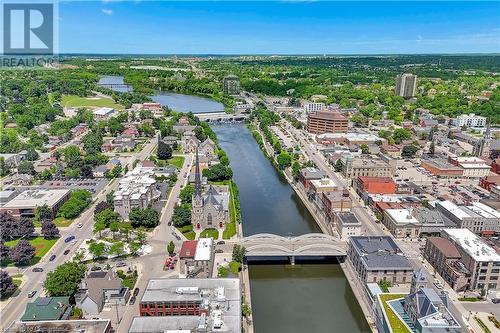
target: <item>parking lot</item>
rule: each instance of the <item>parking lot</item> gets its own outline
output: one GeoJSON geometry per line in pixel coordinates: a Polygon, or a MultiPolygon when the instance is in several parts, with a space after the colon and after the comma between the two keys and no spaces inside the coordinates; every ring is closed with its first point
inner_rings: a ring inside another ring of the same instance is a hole
{"type": "Polygon", "coordinates": [[[94,196],[100,192],[104,188],[109,181],[105,179],[83,179],[81,180],[53,180],[47,181],[41,185],[42,188],[53,189],[84,189],[90,191],[92,194],[94,196]]]}

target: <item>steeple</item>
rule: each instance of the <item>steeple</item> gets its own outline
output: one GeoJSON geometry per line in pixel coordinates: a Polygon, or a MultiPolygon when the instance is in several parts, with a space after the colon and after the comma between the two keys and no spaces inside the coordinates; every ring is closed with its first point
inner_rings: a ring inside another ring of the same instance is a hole
{"type": "Polygon", "coordinates": [[[196,153],[195,170],[195,196],[201,196],[201,177],[199,164],[198,147],[197,145],[195,155],[196,153]]]}
{"type": "Polygon", "coordinates": [[[487,126],[484,137],[484,139],[491,139],[491,132],[490,123],[488,120],[487,126]]]}

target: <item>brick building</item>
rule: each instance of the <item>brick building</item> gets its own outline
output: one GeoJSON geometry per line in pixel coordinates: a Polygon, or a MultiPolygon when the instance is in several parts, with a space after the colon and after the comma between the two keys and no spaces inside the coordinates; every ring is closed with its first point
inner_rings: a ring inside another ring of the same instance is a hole
{"type": "Polygon", "coordinates": [[[326,110],[322,111],[318,111],[308,114],[307,123],[307,131],[311,133],[318,134],[330,132],[332,133],[341,132],[346,132],[348,129],[348,119],[341,114],[337,111],[331,111],[326,110]]]}
{"type": "Polygon", "coordinates": [[[375,177],[359,176],[353,183],[353,187],[360,196],[364,192],[380,194],[396,194],[396,184],[391,177],[375,177]]]}

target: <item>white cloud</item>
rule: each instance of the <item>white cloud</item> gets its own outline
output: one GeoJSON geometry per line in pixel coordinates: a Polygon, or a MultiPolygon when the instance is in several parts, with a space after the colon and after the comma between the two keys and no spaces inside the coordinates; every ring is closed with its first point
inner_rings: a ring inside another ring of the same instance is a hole
{"type": "Polygon", "coordinates": [[[102,12],[107,15],[111,15],[113,14],[113,10],[109,9],[101,9],[102,12]]]}

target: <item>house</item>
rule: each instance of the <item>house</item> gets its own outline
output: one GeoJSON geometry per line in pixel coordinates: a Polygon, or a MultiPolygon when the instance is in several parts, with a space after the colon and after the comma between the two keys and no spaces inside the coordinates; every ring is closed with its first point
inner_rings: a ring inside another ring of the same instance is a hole
{"type": "Polygon", "coordinates": [[[24,174],[19,174],[15,174],[8,177],[4,178],[3,183],[3,185],[22,186],[30,186],[33,180],[33,176],[32,175],[24,174]]]}
{"type": "Polygon", "coordinates": [[[14,168],[18,166],[21,161],[22,160],[20,155],[18,154],[0,154],[0,158],[3,158],[4,160],[5,165],[10,168],[14,168]]]}
{"type": "Polygon", "coordinates": [[[310,167],[300,170],[299,177],[299,181],[303,186],[306,191],[308,189],[310,185],[312,180],[320,180],[326,176],[326,172],[315,168],[310,167]]]}
{"type": "Polygon", "coordinates": [[[121,279],[115,276],[113,271],[97,271],[95,272],[91,272],[83,279],[75,296],[75,300],[77,307],[81,308],[84,313],[91,315],[98,315],[102,310],[105,303],[124,305],[126,304],[130,295],[129,288],[127,287],[123,287],[121,279]]]}
{"type": "Polygon", "coordinates": [[[68,320],[71,313],[72,308],[69,301],[69,297],[65,296],[66,297],[39,297],[33,302],[27,303],[25,311],[20,320],[24,322],[29,321],[57,320],[68,320]]]}
{"type": "Polygon", "coordinates": [[[214,156],[216,147],[214,142],[209,138],[208,138],[200,144],[198,148],[198,153],[205,156],[214,156]]]}
{"type": "Polygon", "coordinates": [[[103,178],[105,177],[107,172],[111,171],[111,169],[107,166],[109,165],[102,165],[95,167],[93,171],[93,177],[96,178],[103,178]]]}
{"type": "Polygon", "coordinates": [[[106,120],[112,117],[116,114],[116,110],[113,108],[106,107],[102,107],[102,108],[95,109],[93,112],[94,118],[96,120],[106,120]]]}
{"type": "Polygon", "coordinates": [[[123,138],[134,138],[139,136],[139,132],[136,128],[135,126],[130,126],[122,131],[121,136],[123,138]]]}

